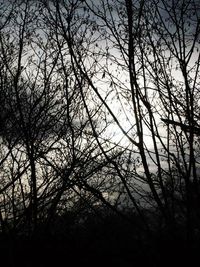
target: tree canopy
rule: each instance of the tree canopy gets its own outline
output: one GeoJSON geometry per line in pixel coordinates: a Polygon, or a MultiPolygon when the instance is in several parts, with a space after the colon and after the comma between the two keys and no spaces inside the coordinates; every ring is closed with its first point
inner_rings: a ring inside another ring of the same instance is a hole
{"type": "Polygon", "coordinates": [[[0,4],[0,141],[0,222],[1,232],[6,234],[12,231],[32,236],[43,228],[53,231],[52,223],[57,221],[63,216],[71,216],[73,223],[80,224],[93,214],[98,217],[102,217],[104,212],[112,212],[149,236],[158,231],[167,231],[171,237],[178,236],[189,242],[199,238],[200,228],[200,216],[199,209],[200,197],[199,146],[200,124],[199,120],[200,82],[199,70],[200,62],[200,6],[197,0],[166,1],[162,0],[92,0],[34,1],[5,1],[0,4]]]}

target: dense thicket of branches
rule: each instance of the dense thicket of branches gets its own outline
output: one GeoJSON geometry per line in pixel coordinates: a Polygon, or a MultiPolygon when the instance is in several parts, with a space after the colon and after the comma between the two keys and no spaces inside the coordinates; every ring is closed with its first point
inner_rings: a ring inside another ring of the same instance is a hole
{"type": "Polygon", "coordinates": [[[200,37],[200,7],[197,0],[166,1],[162,0],[99,0],[98,2],[88,0],[26,1],[8,1],[1,3],[0,14],[0,147],[0,224],[2,235],[12,233],[33,236],[42,232],[55,231],[54,226],[65,216],[70,226],[83,223],[93,214],[101,219],[110,212],[115,213],[148,237],[155,233],[165,233],[172,238],[178,237],[190,243],[200,238],[200,183],[199,160],[200,112],[199,108],[200,94],[200,79],[199,75],[200,55],[199,49],[200,37]]]}

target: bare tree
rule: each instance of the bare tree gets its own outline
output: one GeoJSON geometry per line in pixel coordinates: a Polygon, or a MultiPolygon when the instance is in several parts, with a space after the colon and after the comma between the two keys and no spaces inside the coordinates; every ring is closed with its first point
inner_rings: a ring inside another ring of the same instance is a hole
{"type": "Polygon", "coordinates": [[[164,220],[164,225],[169,227],[172,234],[176,233],[176,225],[183,222],[185,226],[185,235],[188,240],[193,239],[194,229],[198,224],[194,218],[195,209],[193,201],[199,199],[199,168],[198,145],[199,92],[198,88],[199,82],[199,5],[197,1],[131,1],[102,1],[98,3],[91,1],[65,1],[46,4],[47,15],[49,23],[56,31],[56,42],[66,61],[67,58],[62,51],[61,43],[69,51],[72,70],[76,78],[85,110],[92,132],[103,156],[114,167],[116,179],[113,185],[119,179],[125,188],[126,194],[141,217],[148,225],[148,221],[143,212],[144,202],[158,212],[164,220]],[[94,103],[99,105],[99,112],[103,111],[105,115],[103,122],[112,120],[111,128],[105,123],[106,133],[117,127],[123,140],[114,141],[117,147],[123,144],[123,147],[132,151],[131,157],[127,161],[138,159],[139,165],[120,165],[117,159],[112,159],[102,140],[102,134],[97,131],[95,127],[91,107],[94,103]],[[177,207],[182,200],[182,207],[177,215],[177,207]],[[171,186],[170,195],[167,184],[171,186]],[[86,99],[86,92],[91,96],[86,99]]]}
{"type": "Polygon", "coordinates": [[[104,115],[104,111],[100,111],[100,107],[93,104],[90,108],[90,118],[85,115],[87,113],[84,101],[89,98],[87,91],[83,94],[79,89],[85,86],[85,81],[80,79],[74,65],[70,62],[71,55],[69,50],[59,36],[57,30],[50,25],[45,26],[50,17],[42,13],[43,4],[26,2],[7,3],[3,6],[8,14],[2,22],[2,27],[0,35],[1,63],[1,116],[0,114],[2,147],[1,164],[1,217],[2,231],[5,224],[11,228],[21,231],[26,228],[29,234],[34,234],[37,230],[38,224],[43,223],[49,225],[56,216],[72,208],[79,197],[87,201],[87,197],[83,197],[85,191],[94,191],[94,202],[98,202],[101,194],[95,187],[91,187],[89,180],[95,171],[99,173],[106,163],[96,143],[94,134],[89,127],[91,120],[94,124],[93,128],[103,132],[104,128],[98,122],[104,115]]]}
{"type": "Polygon", "coordinates": [[[153,229],[150,211],[158,218],[154,222],[157,227],[168,229],[172,236],[176,235],[180,224],[184,229],[182,235],[190,242],[199,231],[199,214],[196,208],[200,200],[199,183],[199,50],[200,15],[198,2],[194,0],[168,1],[101,0],[97,3],[93,1],[67,0],[61,1],[15,2],[4,5],[1,23],[0,42],[1,55],[0,60],[1,105],[0,122],[1,146],[1,207],[0,220],[3,229],[10,218],[15,228],[28,217],[30,222],[29,231],[35,231],[39,222],[45,221],[49,225],[59,215],[66,211],[77,210],[77,214],[84,206],[83,202],[97,213],[103,204],[130,221],[123,210],[126,206],[133,214],[138,213],[140,218],[138,225],[144,227],[150,233],[153,229]]]}

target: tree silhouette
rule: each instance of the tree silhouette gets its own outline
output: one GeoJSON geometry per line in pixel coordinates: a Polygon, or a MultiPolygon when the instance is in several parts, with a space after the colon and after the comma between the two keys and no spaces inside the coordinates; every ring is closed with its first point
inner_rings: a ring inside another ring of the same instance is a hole
{"type": "MultiPolygon", "coordinates": [[[[126,147],[130,146],[141,163],[140,169],[131,170],[130,180],[135,180],[136,187],[140,184],[146,184],[146,194],[144,190],[145,186],[141,186],[138,195],[126,179],[123,168],[114,160],[110,161],[118,177],[125,186],[126,192],[139,214],[143,217],[142,207],[137,200],[142,195],[144,199],[150,197],[152,206],[162,214],[166,225],[179,223],[174,219],[176,215],[170,205],[165,184],[165,173],[169,179],[174,180],[172,168],[179,173],[180,192],[183,186],[186,194],[186,213],[184,213],[187,240],[192,238],[191,199],[190,182],[198,183],[198,161],[197,157],[198,143],[197,133],[199,129],[196,123],[198,116],[198,71],[199,61],[198,56],[199,22],[199,10],[195,2],[182,1],[178,3],[173,2],[159,1],[158,3],[141,1],[137,2],[127,0],[122,3],[107,1],[101,1],[101,5],[97,5],[88,1],[82,2],[78,1],[68,9],[67,2],[59,3],[47,8],[49,13],[53,16],[52,21],[68,47],[71,55],[71,63],[78,79],[84,80],[88,87],[105,109],[108,115],[119,128],[127,141],[126,147]],[[112,94],[117,108],[113,108],[109,99],[103,99],[101,92],[103,86],[108,94],[112,94]],[[127,130],[117,113],[121,110],[128,122],[130,128],[127,130]],[[142,167],[144,174],[139,174],[142,167]],[[95,71],[91,72],[93,66],[95,66],[95,71]],[[113,67],[117,74],[113,73],[113,67]]],[[[91,128],[98,144],[105,158],[109,161],[109,157],[101,143],[100,138],[93,127],[88,103],[84,101],[91,128]]],[[[84,99],[83,89],[80,87],[82,98],[84,99]]]]}
{"type": "MultiPolygon", "coordinates": [[[[65,224],[70,233],[89,227],[92,233],[92,219],[103,228],[102,221],[123,221],[121,229],[127,223],[136,228],[135,233],[132,229],[130,236],[144,248],[152,239],[156,243],[167,236],[170,240],[182,240],[189,246],[198,241],[200,232],[199,225],[200,215],[197,211],[200,199],[199,182],[199,99],[199,64],[200,60],[199,47],[200,19],[199,3],[195,0],[167,1],[101,0],[97,3],[89,0],[38,1],[34,3],[27,0],[2,3],[1,7],[0,34],[0,132],[1,142],[0,163],[1,177],[0,220],[2,233],[13,233],[30,237],[56,232],[67,237],[65,224]]],[[[149,255],[159,262],[159,256],[150,248],[149,255]]]]}

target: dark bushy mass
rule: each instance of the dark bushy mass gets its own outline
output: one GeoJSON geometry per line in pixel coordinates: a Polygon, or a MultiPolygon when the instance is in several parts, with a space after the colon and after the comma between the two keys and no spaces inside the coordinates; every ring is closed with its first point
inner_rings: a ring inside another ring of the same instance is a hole
{"type": "Polygon", "coordinates": [[[72,266],[81,266],[103,266],[142,266],[187,266],[195,263],[198,258],[198,249],[200,244],[197,239],[190,247],[187,241],[181,233],[176,236],[171,237],[171,233],[167,228],[167,226],[159,231],[157,227],[153,224],[150,226],[155,230],[148,234],[143,228],[133,227],[132,220],[141,224],[140,218],[132,213],[128,214],[130,221],[126,221],[118,215],[105,210],[101,212],[100,217],[90,213],[85,217],[84,221],[75,222],[73,214],[66,214],[60,217],[47,229],[41,224],[34,235],[30,236],[22,232],[18,236],[15,232],[0,236],[1,262],[5,262],[5,266],[31,266],[72,266]]]}

